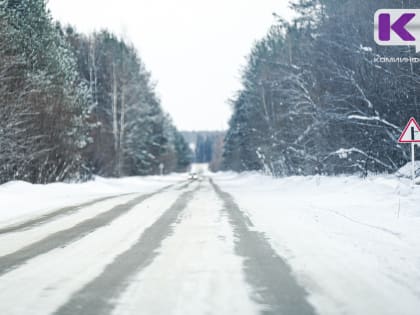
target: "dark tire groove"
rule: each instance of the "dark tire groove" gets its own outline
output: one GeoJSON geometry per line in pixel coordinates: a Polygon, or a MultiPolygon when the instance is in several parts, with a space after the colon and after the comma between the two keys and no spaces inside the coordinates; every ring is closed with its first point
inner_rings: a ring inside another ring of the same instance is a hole
{"type": "Polygon", "coordinates": [[[152,263],[154,259],[158,254],[158,250],[165,239],[173,233],[174,228],[173,226],[181,213],[186,207],[188,203],[199,186],[193,190],[185,192],[181,194],[168,210],[167,210],[149,227],[143,232],[138,240],[131,248],[117,256],[114,261],[109,264],[101,274],[77,292],[62,306],[53,315],[96,314],[107,315],[111,313],[115,306],[115,301],[118,297],[128,285],[131,277],[152,263]]]}
{"type": "Polygon", "coordinates": [[[265,307],[261,314],[270,315],[312,315],[316,314],[315,310],[306,299],[308,294],[304,288],[300,286],[293,276],[289,266],[273,249],[263,233],[257,232],[250,229],[253,225],[249,219],[240,209],[231,195],[223,191],[210,179],[210,182],[217,194],[224,203],[224,209],[233,228],[236,237],[235,246],[235,250],[238,255],[244,257],[244,270],[246,279],[253,289],[253,300],[265,307]]]}
{"type": "Polygon", "coordinates": [[[18,267],[36,256],[43,254],[60,247],[64,247],[69,244],[80,239],[93,232],[99,228],[107,225],[119,217],[131,210],[131,209],[145,200],[175,185],[173,184],[162,188],[154,192],[142,195],[127,202],[116,206],[107,211],[100,214],[94,217],[84,221],[68,229],[54,233],[39,241],[29,245],[15,252],[0,257],[0,276],[18,267]]]}
{"type": "Polygon", "coordinates": [[[128,195],[135,193],[131,193],[129,194],[123,194],[104,197],[99,198],[83,203],[67,207],[61,208],[49,213],[45,214],[33,219],[20,223],[2,228],[0,230],[0,235],[3,234],[22,231],[27,230],[40,225],[47,223],[64,216],[73,214],[77,212],[83,208],[90,206],[103,201],[128,195]]]}

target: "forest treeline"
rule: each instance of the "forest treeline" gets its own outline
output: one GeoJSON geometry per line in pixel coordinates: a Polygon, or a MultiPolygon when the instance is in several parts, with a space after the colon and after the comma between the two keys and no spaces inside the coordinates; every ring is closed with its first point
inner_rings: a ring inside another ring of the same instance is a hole
{"type": "Polygon", "coordinates": [[[291,22],[287,22],[278,17],[266,36],[255,44],[242,75],[242,88],[232,100],[233,114],[225,140],[223,160],[223,168],[237,171],[252,170],[262,170],[274,176],[353,173],[366,174],[370,172],[392,172],[410,160],[409,146],[397,144],[397,139],[411,115],[420,119],[419,92],[419,64],[410,61],[397,63],[381,62],[381,57],[417,57],[413,46],[385,47],[376,45],[374,41],[374,14],[376,10],[386,8],[420,8],[420,0],[407,1],[381,0],[295,0],[292,5],[297,17],[291,22]]]}
{"type": "Polygon", "coordinates": [[[225,135],[225,131],[183,131],[182,134],[186,140],[188,142],[192,145],[194,154],[193,158],[193,162],[198,163],[208,163],[210,170],[215,172],[220,170],[222,165],[223,146],[223,142],[225,135]]]}
{"type": "Polygon", "coordinates": [[[151,76],[133,46],[108,31],[103,31],[88,35],[80,34],[70,26],[64,27],[53,21],[44,0],[0,0],[0,183],[12,180],[24,180],[35,183],[43,183],[66,180],[81,180],[90,178],[93,173],[105,176],[142,175],[159,173],[159,164],[165,165],[165,172],[184,171],[190,163],[191,152],[185,140],[173,125],[169,116],[162,110],[151,76]]]}

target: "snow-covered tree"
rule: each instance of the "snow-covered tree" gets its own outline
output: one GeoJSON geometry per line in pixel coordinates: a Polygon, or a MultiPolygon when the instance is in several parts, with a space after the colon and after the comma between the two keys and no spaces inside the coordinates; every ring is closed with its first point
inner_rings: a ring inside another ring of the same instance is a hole
{"type": "Polygon", "coordinates": [[[277,17],[278,20],[265,37],[256,44],[252,50],[242,78],[243,87],[233,102],[234,111],[226,137],[223,164],[225,168],[237,170],[250,170],[259,169],[274,175],[356,172],[360,173],[394,171],[408,160],[407,149],[396,143],[398,135],[408,118],[419,114],[418,89],[419,64],[395,63],[386,64],[374,62],[377,56],[409,57],[413,55],[413,47],[378,47],[373,40],[373,17],[376,10],[384,7],[397,8],[418,6],[420,1],[380,1],[302,0],[293,1],[293,7],[299,15],[290,24],[277,17]]]}
{"type": "Polygon", "coordinates": [[[92,164],[95,172],[104,176],[143,175],[160,173],[159,165],[163,162],[166,172],[180,170],[179,160],[189,164],[189,158],[183,155],[189,153],[179,149],[180,140],[170,119],[161,108],[160,101],[155,92],[155,85],[151,79],[151,75],[147,70],[134,47],[108,31],[103,31],[87,36],[80,35],[72,27],[67,27],[65,32],[78,58],[79,71],[83,76],[86,83],[90,88],[94,105],[91,116],[91,122],[95,127],[92,133],[93,142],[88,148],[87,153],[88,159],[92,164]]]}
{"type": "Polygon", "coordinates": [[[4,154],[6,160],[2,167],[1,181],[13,179],[21,179],[33,182],[48,182],[74,178],[83,178],[89,174],[82,156],[82,151],[89,141],[88,132],[89,127],[86,121],[88,114],[88,90],[79,80],[74,57],[59,29],[55,26],[46,10],[44,1],[40,0],[5,1],[0,4],[1,33],[0,62],[1,72],[5,74],[0,97],[2,104],[1,113],[3,126],[0,135],[0,142],[8,142],[10,151],[4,154]],[[6,133],[13,134],[13,137],[6,137],[6,133]]]}

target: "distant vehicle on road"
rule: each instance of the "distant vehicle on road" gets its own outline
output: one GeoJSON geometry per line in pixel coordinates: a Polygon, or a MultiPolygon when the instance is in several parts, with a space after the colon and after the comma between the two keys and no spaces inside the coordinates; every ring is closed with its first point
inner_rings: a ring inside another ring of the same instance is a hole
{"type": "Polygon", "coordinates": [[[193,172],[189,173],[188,179],[193,180],[198,180],[198,176],[197,173],[193,172]]]}

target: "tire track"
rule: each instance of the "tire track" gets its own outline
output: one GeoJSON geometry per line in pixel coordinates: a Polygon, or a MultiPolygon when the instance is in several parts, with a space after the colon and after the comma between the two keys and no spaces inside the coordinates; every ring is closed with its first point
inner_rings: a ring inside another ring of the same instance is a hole
{"type": "Polygon", "coordinates": [[[48,223],[66,215],[70,215],[77,212],[83,208],[88,207],[97,203],[111,199],[130,195],[136,193],[130,193],[128,194],[123,194],[104,197],[99,198],[83,203],[76,205],[65,207],[46,214],[42,215],[41,216],[27,221],[2,228],[0,228],[0,235],[9,233],[18,232],[26,230],[48,223]]]}
{"type": "Polygon", "coordinates": [[[261,314],[268,315],[277,315],[281,314],[292,315],[312,315],[316,314],[315,310],[308,302],[306,298],[308,295],[304,288],[299,285],[291,273],[291,269],[288,265],[275,251],[262,233],[250,230],[253,226],[251,221],[244,214],[236,203],[231,195],[223,191],[210,179],[210,182],[217,194],[224,203],[224,207],[237,239],[235,242],[235,250],[238,255],[244,257],[244,270],[247,282],[254,288],[254,296],[252,297],[256,302],[265,306],[261,314]]]}
{"type": "Polygon", "coordinates": [[[162,214],[157,221],[144,231],[136,243],[129,249],[121,254],[110,264],[105,269],[101,274],[77,292],[63,305],[52,314],[56,315],[93,314],[107,315],[111,313],[115,306],[115,300],[123,291],[128,286],[131,277],[152,263],[154,259],[158,254],[158,250],[165,239],[173,233],[173,226],[195,193],[200,188],[199,184],[194,190],[185,192],[181,194],[169,209],[162,214]]]}
{"type": "Polygon", "coordinates": [[[20,266],[32,258],[50,251],[59,247],[64,247],[70,243],[76,241],[93,232],[99,228],[109,224],[116,219],[131,210],[131,209],[145,200],[170,188],[178,184],[171,184],[173,185],[166,186],[154,192],[142,195],[127,202],[116,206],[107,211],[100,214],[92,218],[86,220],[68,229],[54,233],[39,241],[29,245],[15,252],[0,257],[0,276],[20,266]]]}

